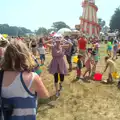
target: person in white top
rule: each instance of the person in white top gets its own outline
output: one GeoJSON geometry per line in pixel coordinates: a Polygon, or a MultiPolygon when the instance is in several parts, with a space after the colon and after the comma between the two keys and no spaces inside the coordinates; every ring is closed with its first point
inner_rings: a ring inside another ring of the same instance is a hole
{"type": "Polygon", "coordinates": [[[46,51],[45,52],[45,48],[42,43],[40,45],[39,43],[38,51],[40,55],[41,64],[44,64],[46,51]]]}

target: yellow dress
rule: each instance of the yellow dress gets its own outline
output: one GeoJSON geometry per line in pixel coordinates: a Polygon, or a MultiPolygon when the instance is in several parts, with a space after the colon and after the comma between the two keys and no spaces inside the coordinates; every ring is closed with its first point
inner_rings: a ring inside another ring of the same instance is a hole
{"type": "Polygon", "coordinates": [[[112,60],[108,59],[110,60],[107,60],[107,64],[109,65],[109,73],[112,73],[110,74],[117,72],[117,68],[116,63],[112,60]]]}

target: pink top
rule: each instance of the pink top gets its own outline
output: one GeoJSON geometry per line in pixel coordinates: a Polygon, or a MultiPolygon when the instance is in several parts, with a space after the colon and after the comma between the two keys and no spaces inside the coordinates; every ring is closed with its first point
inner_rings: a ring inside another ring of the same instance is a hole
{"type": "Polygon", "coordinates": [[[91,69],[91,64],[93,64],[93,62],[91,58],[88,58],[88,59],[85,64],[85,65],[87,69],[91,69]]]}

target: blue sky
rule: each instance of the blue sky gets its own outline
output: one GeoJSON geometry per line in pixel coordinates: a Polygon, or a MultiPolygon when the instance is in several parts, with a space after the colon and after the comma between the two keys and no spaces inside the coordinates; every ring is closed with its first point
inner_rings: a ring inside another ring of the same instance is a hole
{"type": "MultiPolygon", "coordinates": [[[[1,14],[0,20],[0,24],[2,24],[6,23],[10,25],[21,26],[28,28],[32,30],[38,29],[39,27],[43,27],[50,28],[53,22],[59,21],[63,21],[67,23],[69,26],[74,27],[75,24],[79,24],[80,23],[79,18],[82,14],[82,9],[81,4],[82,0],[0,0],[0,16],[1,14]]],[[[109,26],[109,21],[115,10],[120,4],[120,0],[96,0],[96,5],[98,6],[99,10],[97,16],[100,18],[104,19],[107,23],[109,26]]]]}

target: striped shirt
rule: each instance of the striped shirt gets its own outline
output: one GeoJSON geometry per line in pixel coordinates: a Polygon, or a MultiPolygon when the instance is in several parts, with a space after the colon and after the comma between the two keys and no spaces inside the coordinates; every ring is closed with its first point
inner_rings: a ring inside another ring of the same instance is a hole
{"type": "Polygon", "coordinates": [[[7,87],[2,87],[2,96],[4,99],[5,100],[9,101],[14,107],[13,113],[9,120],[36,120],[36,111],[37,103],[36,105],[37,99],[36,94],[31,93],[29,89],[30,89],[31,86],[33,81],[36,74],[34,73],[32,73],[32,80],[30,81],[30,85],[27,87],[24,82],[22,77],[22,73],[20,73],[15,79],[12,84],[7,87]]]}

